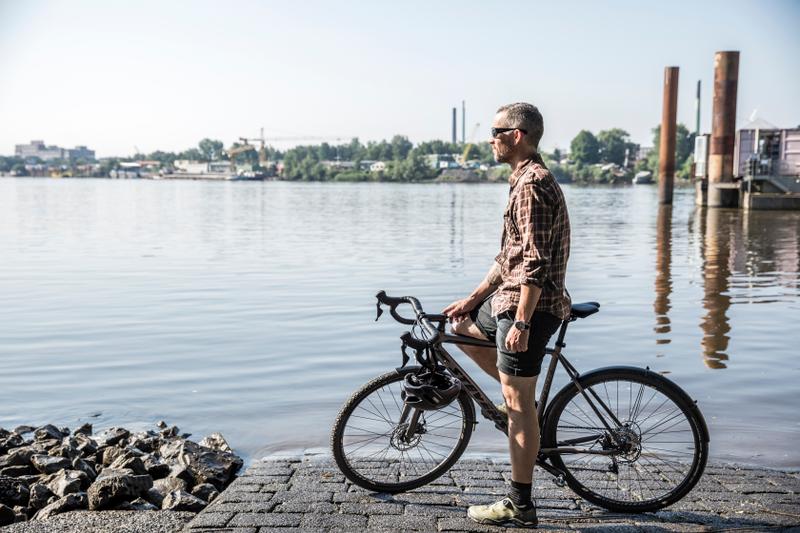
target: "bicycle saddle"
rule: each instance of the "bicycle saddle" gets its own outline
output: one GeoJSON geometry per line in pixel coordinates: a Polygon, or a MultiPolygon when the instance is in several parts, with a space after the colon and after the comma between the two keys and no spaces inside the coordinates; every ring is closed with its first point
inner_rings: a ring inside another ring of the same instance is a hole
{"type": "Polygon", "coordinates": [[[571,307],[571,316],[578,318],[584,318],[589,316],[599,311],[600,304],[596,302],[586,302],[582,303],[574,304],[571,307]]]}

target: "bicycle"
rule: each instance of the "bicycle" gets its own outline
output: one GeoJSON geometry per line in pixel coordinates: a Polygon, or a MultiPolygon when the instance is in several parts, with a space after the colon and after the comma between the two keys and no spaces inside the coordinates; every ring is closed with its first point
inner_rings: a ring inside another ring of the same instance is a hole
{"type": "MultiPolygon", "coordinates": [[[[573,304],[570,317],[562,322],[553,348],[545,352],[551,356],[536,408],[540,423],[541,447],[535,464],[554,476],[558,487],[566,485],[582,498],[614,512],[647,512],[670,506],[691,491],[702,476],[708,456],[709,435],[706,423],[695,401],[675,383],[652,370],[628,366],[611,366],[580,374],[562,353],[568,324],[600,311],[598,302],[573,304]],[[548,402],[554,374],[559,362],[571,380],[548,402]]],[[[416,297],[388,297],[383,290],[377,294],[377,321],[386,305],[396,321],[414,326],[419,338],[406,331],[401,337],[402,366],[369,381],[347,400],[336,418],[331,437],[334,459],[346,478],[357,485],[375,492],[398,493],[422,486],[444,474],[465,451],[477,420],[473,403],[478,405],[482,416],[507,435],[507,419],[442,344],[460,344],[494,347],[494,342],[444,332],[448,317],[442,314],[426,314],[416,297]],[[462,388],[456,399],[441,410],[425,411],[406,405],[401,398],[401,385],[406,374],[428,369],[447,372],[461,381],[462,388]],[[400,304],[410,304],[417,318],[407,319],[396,311],[400,304]],[[417,365],[408,366],[407,348],[413,349],[417,365]]]]}

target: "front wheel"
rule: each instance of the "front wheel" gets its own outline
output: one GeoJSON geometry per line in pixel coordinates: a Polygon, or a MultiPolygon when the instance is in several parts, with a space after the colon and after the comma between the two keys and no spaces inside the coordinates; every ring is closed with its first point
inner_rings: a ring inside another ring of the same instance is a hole
{"type": "Polygon", "coordinates": [[[593,371],[578,378],[585,395],[573,384],[569,384],[556,395],[545,417],[542,436],[542,448],[573,448],[574,453],[548,453],[553,465],[565,472],[565,478],[571,489],[586,500],[615,512],[649,512],[671,505],[687,494],[700,479],[706,463],[708,452],[708,433],[702,414],[688,395],[671,381],[649,370],[631,367],[612,367],[593,371]],[[615,423],[606,408],[617,418],[615,423]]]}
{"type": "Polygon", "coordinates": [[[406,374],[419,371],[419,367],[407,367],[380,376],[372,380],[355,392],[342,408],[334,424],[331,440],[334,459],[343,473],[352,482],[371,491],[394,493],[410,490],[425,485],[445,473],[459,458],[468,444],[475,422],[475,414],[471,398],[463,390],[453,402],[439,410],[428,411],[406,408],[401,398],[401,385],[406,374]],[[409,436],[409,423],[415,428],[409,436]]]}

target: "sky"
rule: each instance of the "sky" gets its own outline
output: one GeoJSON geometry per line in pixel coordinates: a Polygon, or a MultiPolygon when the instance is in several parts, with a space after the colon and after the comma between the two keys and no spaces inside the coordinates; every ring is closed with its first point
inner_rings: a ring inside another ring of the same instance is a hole
{"type": "Polygon", "coordinates": [[[269,142],[276,147],[360,138],[362,142],[406,135],[413,142],[451,138],[451,107],[458,107],[458,131],[461,136],[461,101],[467,101],[466,140],[485,141],[496,108],[507,103],[526,100],[540,107],[546,123],[542,149],[565,148],[580,130],[624,129],[641,145],[652,145],[651,129],[660,123],[664,66],[680,66],[678,121],[694,128],[696,80],[702,80],[701,131],[710,132],[714,53],[720,50],[740,50],[737,123],[745,123],[753,114],[783,128],[800,126],[800,1],[557,1],[449,2],[315,1],[92,1],[0,0],[0,155],[13,155],[14,145],[37,139],[64,147],[87,144],[100,157],[161,150],[181,151],[208,137],[222,140],[227,147],[241,136],[256,137],[263,126],[267,139],[295,138],[269,142]]]}

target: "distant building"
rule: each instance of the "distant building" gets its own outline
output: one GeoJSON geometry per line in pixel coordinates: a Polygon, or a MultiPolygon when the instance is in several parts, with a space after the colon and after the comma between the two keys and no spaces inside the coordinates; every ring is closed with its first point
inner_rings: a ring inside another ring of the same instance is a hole
{"type": "Polygon", "coordinates": [[[640,146],[637,152],[630,162],[633,163],[640,160],[646,159],[649,155],[655,148],[651,146],[640,146]]]}
{"type": "Polygon", "coordinates": [[[88,161],[95,161],[95,151],[89,149],[85,146],[77,146],[72,149],[65,149],[54,145],[50,146],[45,145],[44,140],[33,140],[27,144],[19,144],[15,146],[15,155],[19,157],[27,159],[36,157],[44,161],[50,161],[60,159],[65,159],[73,161],[82,159],[88,161]]]}
{"type": "Polygon", "coordinates": [[[353,161],[343,161],[329,160],[325,160],[321,162],[326,168],[333,169],[339,169],[350,170],[355,169],[356,163],[353,161]]]}
{"type": "Polygon", "coordinates": [[[427,154],[425,157],[426,162],[432,169],[439,169],[460,168],[461,166],[456,159],[460,156],[457,154],[427,154]]]}
{"type": "Polygon", "coordinates": [[[89,149],[85,146],[77,146],[72,149],[66,150],[68,155],[67,159],[74,161],[80,160],[91,161],[95,161],[95,151],[89,149]]]}
{"type": "Polygon", "coordinates": [[[386,170],[386,163],[382,161],[378,161],[376,162],[371,164],[370,167],[370,171],[373,172],[382,172],[386,170]]]}
{"type": "Polygon", "coordinates": [[[62,148],[55,146],[46,146],[43,140],[33,140],[27,144],[20,144],[15,146],[15,155],[26,159],[35,157],[44,161],[48,161],[58,159],[63,159],[65,155],[62,148]]]}
{"type": "Polygon", "coordinates": [[[769,174],[779,176],[800,176],[800,128],[789,129],[779,128],[761,119],[757,119],[737,130],[734,148],[734,174],[738,176],[744,176],[748,173],[748,169],[755,170],[754,174],[769,174]]]}

